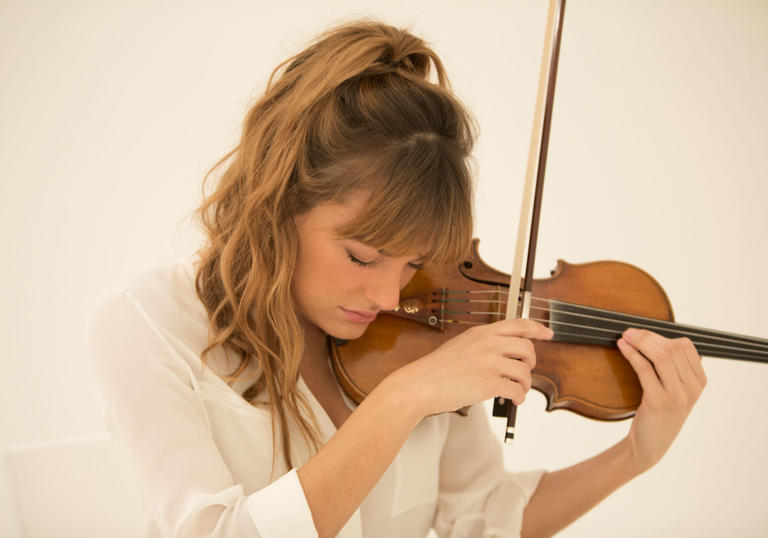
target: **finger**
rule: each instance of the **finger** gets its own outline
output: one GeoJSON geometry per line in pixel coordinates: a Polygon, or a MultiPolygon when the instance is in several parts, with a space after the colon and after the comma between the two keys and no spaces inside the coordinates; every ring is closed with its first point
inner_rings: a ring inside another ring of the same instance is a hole
{"type": "Polygon", "coordinates": [[[494,384],[493,396],[499,396],[512,401],[515,405],[519,405],[523,403],[525,399],[527,391],[522,385],[514,381],[500,377],[494,384]]]}
{"type": "Polygon", "coordinates": [[[525,338],[513,337],[514,338],[507,337],[503,338],[499,338],[495,350],[501,356],[509,358],[518,359],[525,363],[529,369],[533,369],[536,364],[536,357],[534,343],[530,340],[525,338]]]}
{"type": "Polygon", "coordinates": [[[526,392],[531,389],[532,382],[531,371],[525,364],[520,361],[513,361],[505,360],[500,362],[497,372],[499,376],[518,383],[523,386],[526,392]]]}
{"type": "Polygon", "coordinates": [[[656,398],[663,392],[663,388],[655,370],[651,362],[647,359],[624,338],[619,338],[617,345],[622,354],[626,357],[637,374],[644,394],[650,397],[656,398]]]}
{"type": "Polygon", "coordinates": [[[671,353],[667,349],[665,344],[667,339],[653,332],[641,329],[627,329],[623,335],[623,339],[627,340],[631,346],[637,350],[650,361],[652,362],[654,367],[663,387],[671,389],[679,389],[682,385],[682,381],[677,368],[674,363],[671,353]]]}
{"type": "Polygon", "coordinates": [[[554,334],[550,328],[539,322],[528,319],[520,318],[502,320],[488,325],[495,334],[506,336],[514,336],[534,339],[547,340],[551,339],[554,334]]]}
{"type": "Polygon", "coordinates": [[[702,359],[691,340],[685,337],[682,341],[682,346],[692,371],[698,380],[702,389],[707,383],[707,377],[702,364],[702,359]]]}
{"type": "Polygon", "coordinates": [[[693,383],[698,384],[698,379],[687,356],[684,341],[688,338],[679,338],[669,341],[674,347],[673,356],[673,360],[681,379],[685,385],[689,385],[693,383]]]}

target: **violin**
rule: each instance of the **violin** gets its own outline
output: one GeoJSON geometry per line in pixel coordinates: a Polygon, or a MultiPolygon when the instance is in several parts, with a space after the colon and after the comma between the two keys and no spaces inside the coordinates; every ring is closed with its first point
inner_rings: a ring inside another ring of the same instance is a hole
{"type": "MultiPolygon", "coordinates": [[[[538,362],[532,372],[532,387],[545,395],[548,410],[567,409],[585,417],[602,420],[620,420],[632,417],[641,400],[642,390],[635,372],[615,345],[623,331],[630,327],[646,328],[667,337],[689,337],[701,356],[768,363],[768,340],[675,323],[671,305],[664,290],[650,274],[630,264],[614,261],[600,261],[574,265],[560,260],[549,279],[534,279],[529,318],[549,326],[555,333],[551,341],[533,341],[538,362]]],[[[479,239],[474,239],[470,256],[460,264],[420,269],[402,292],[397,309],[383,312],[368,328],[362,337],[351,341],[328,340],[332,366],[341,386],[352,400],[359,403],[390,373],[430,352],[447,340],[474,326],[504,319],[509,293],[509,275],[492,268],[481,259],[478,252],[479,239]]]]}
{"type": "MultiPolygon", "coordinates": [[[[636,374],[615,344],[628,327],[645,328],[669,338],[688,337],[702,356],[768,363],[768,340],[675,323],[672,307],[663,289],[650,274],[632,265],[612,260],[573,265],[561,260],[548,279],[532,279],[562,28],[565,0],[550,0],[544,48],[514,264],[511,276],[489,266],[478,256],[479,239],[474,239],[469,257],[456,265],[420,269],[401,293],[398,307],[377,317],[361,338],[348,342],[328,338],[329,354],[338,382],[352,400],[359,404],[374,387],[392,372],[434,350],[445,341],[478,324],[490,323],[510,317],[525,317],[549,326],[555,334],[551,341],[534,341],[537,363],[532,373],[532,387],[546,396],[547,410],[566,409],[593,419],[612,421],[633,417],[643,394],[636,374]],[[522,279],[522,251],[529,233],[526,272],[522,279]]],[[[506,440],[513,438],[515,406],[496,398],[494,416],[507,416],[506,440]]]]}

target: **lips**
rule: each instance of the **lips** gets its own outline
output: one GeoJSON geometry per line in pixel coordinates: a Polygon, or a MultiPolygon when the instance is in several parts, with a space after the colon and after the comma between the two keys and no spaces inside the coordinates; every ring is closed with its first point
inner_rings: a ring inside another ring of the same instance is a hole
{"type": "Polygon", "coordinates": [[[377,312],[365,311],[360,311],[347,309],[340,307],[345,316],[352,321],[360,323],[368,323],[373,321],[377,316],[377,312]]]}

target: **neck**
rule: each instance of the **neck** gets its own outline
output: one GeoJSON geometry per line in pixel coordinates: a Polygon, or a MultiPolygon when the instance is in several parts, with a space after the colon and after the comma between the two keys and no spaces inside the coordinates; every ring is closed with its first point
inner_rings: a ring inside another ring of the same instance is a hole
{"type": "Polygon", "coordinates": [[[327,361],[326,342],[326,335],[324,331],[305,318],[302,318],[304,333],[304,350],[302,358],[301,369],[302,373],[311,370],[320,366],[325,367],[325,361],[327,361]]]}

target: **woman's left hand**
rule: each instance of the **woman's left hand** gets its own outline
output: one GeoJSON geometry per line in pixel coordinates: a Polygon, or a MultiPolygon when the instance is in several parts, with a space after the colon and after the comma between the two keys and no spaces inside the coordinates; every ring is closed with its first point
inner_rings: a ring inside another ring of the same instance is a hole
{"type": "Polygon", "coordinates": [[[627,329],[618,343],[618,347],[637,373],[643,390],[642,400],[633,420],[627,440],[639,472],[643,472],[659,461],[678,433],[706,384],[707,379],[701,364],[701,358],[689,338],[668,339],[650,331],[639,329],[627,329]]]}

